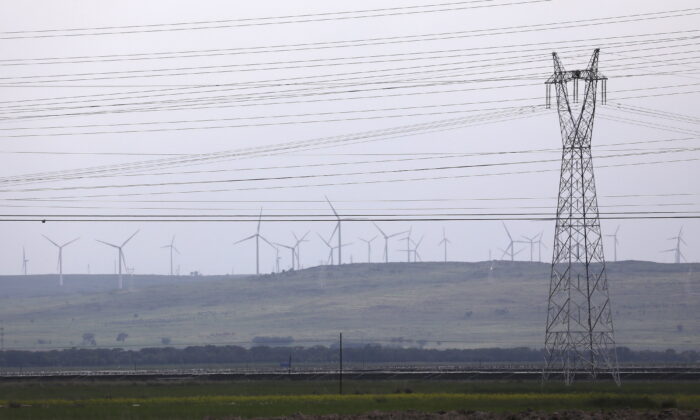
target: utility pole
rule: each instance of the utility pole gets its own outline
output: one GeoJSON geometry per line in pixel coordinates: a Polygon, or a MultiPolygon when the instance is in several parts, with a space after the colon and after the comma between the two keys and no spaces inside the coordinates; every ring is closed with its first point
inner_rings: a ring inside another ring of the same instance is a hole
{"type": "Polygon", "coordinates": [[[343,395],[343,350],[342,331],[339,336],[339,394],[343,395]]]}
{"type": "Polygon", "coordinates": [[[591,150],[591,143],[598,82],[601,82],[601,103],[606,103],[606,78],[598,70],[599,49],[595,49],[586,70],[565,71],[557,55],[553,53],[554,73],[547,81],[547,107],[551,105],[550,99],[551,87],[555,87],[558,113],[563,144],[553,257],[551,268],[547,320],[545,332],[545,365],[542,379],[546,381],[552,372],[563,371],[565,385],[572,384],[576,376],[587,376],[594,381],[601,372],[609,373],[619,386],[620,381],[602,239],[591,150]],[[585,82],[583,102],[578,105],[578,89],[579,79],[585,82]],[[573,84],[572,104],[568,91],[569,83],[573,84]]]}

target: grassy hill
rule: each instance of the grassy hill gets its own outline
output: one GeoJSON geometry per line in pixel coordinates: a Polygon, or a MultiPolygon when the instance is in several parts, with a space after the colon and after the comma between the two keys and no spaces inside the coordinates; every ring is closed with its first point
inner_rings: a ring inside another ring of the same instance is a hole
{"type": "MultiPolygon", "coordinates": [[[[166,337],[172,345],[231,344],[249,345],[255,337],[292,337],[298,345],[332,344],[341,330],[349,343],[372,342],[447,348],[542,346],[546,299],[549,283],[549,265],[542,263],[496,261],[473,263],[402,263],[323,266],[271,275],[251,276],[134,276],[125,281],[129,289],[114,291],[117,281],[115,275],[66,275],[64,288],[58,288],[57,276],[0,276],[0,318],[4,323],[6,348],[46,349],[81,345],[83,333],[93,333],[99,346],[159,346],[166,337]],[[115,340],[122,331],[129,335],[124,344],[115,340]]],[[[699,264],[662,264],[634,261],[608,264],[608,271],[618,344],[634,348],[700,349],[699,264]]]]}

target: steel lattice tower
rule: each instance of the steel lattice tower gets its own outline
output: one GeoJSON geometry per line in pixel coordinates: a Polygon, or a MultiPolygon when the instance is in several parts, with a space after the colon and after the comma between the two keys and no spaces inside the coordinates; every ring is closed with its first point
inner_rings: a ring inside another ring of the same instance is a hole
{"type": "Polygon", "coordinates": [[[586,70],[565,71],[557,55],[553,53],[554,73],[547,81],[547,107],[551,104],[550,95],[552,84],[556,90],[557,105],[563,146],[556,224],[553,249],[545,340],[545,365],[542,380],[547,380],[550,375],[561,373],[566,384],[571,384],[577,375],[595,379],[601,372],[610,373],[616,383],[620,383],[615,346],[613,324],[605,265],[591,150],[591,142],[598,82],[600,82],[602,104],[606,99],[606,78],[598,72],[599,49],[595,49],[586,70]],[[585,81],[583,101],[578,103],[578,80],[585,81]],[[570,82],[573,86],[573,104],[570,100],[567,87],[570,82]]]}

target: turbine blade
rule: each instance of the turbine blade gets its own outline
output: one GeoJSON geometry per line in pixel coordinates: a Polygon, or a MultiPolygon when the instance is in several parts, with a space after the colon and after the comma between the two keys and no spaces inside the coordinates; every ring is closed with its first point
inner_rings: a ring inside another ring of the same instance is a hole
{"type": "Polygon", "coordinates": [[[263,210],[261,206],[260,210],[258,222],[257,227],[257,234],[259,234],[260,230],[261,220],[262,216],[262,212],[263,210]]]}
{"type": "Polygon", "coordinates": [[[96,239],[96,241],[109,246],[112,247],[119,249],[119,246],[109,243],[106,242],[101,240],[96,239]]]}
{"type": "Polygon", "coordinates": [[[340,219],[340,218],[334,207],[330,201],[327,196],[324,195],[325,198],[331,208],[333,212],[336,217],[336,218],[340,219]]]}
{"type": "Polygon", "coordinates": [[[65,247],[75,242],[81,238],[79,237],[77,238],[76,238],[62,245],[62,247],[65,247]]]}
{"type": "Polygon", "coordinates": [[[126,240],[122,243],[121,247],[124,247],[138,232],[139,234],[140,229],[135,232],[126,240]]]}
{"type": "Polygon", "coordinates": [[[42,234],[42,236],[48,240],[50,242],[56,246],[59,247],[59,245],[55,242],[49,238],[45,235],[42,234]]]}
{"type": "Polygon", "coordinates": [[[339,221],[335,226],[333,231],[329,238],[329,240],[332,240],[335,234],[339,227],[339,221]]]}
{"type": "Polygon", "coordinates": [[[381,228],[374,222],[373,223],[373,224],[379,231],[384,238],[387,238],[387,236],[381,228]]]}
{"type": "Polygon", "coordinates": [[[510,240],[512,241],[512,237],[507,227],[503,221],[502,224],[510,240]]]}
{"type": "Polygon", "coordinates": [[[318,237],[329,247],[332,248],[332,247],[329,242],[324,239],[321,235],[317,233],[318,237]]]}
{"type": "Polygon", "coordinates": [[[255,238],[256,235],[252,235],[250,236],[233,243],[233,245],[236,245],[245,241],[255,238]]]}
{"type": "Polygon", "coordinates": [[[261,239],[273,248],[274,249],[278,249],[273,244],[264,237],[260,235],[258,235],[260,238],[261,239]]]}

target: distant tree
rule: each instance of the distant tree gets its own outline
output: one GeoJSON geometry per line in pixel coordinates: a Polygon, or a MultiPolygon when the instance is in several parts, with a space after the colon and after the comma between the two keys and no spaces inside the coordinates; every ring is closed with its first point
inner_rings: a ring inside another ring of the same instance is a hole
{"type": "Polygon", "coordinates": [[[280,346],[285,345],[289,345],[294,342],[294,338],[291,336],[280,337],[278,336],[255,336],[252,341],[254,344],[261,345],[275,345],[280,346]]]}
{"type": "Polygon", "coordinates": [[[161,340],[161,344],[166,345],[170,345],[171,343],[171,338],[169,337],[162,337],[161,340]]]}
{"type": "Polygon", "coordinates": [[[683,326],[682,324],[678,324],[676,327],[677,332],[683,332],[683,326]]]}
{"type": "Polygon", "coordinates": [[[125,341],[128,336],[128,334],[124,332],[121,332],[117,335],[116,340],[116,341],[121,342],[125,342],[125,341]]]}
{"type": "Polygon", "coordinates": [[[82,344],[85,345],[90,345],[95,346],[97,345],[94,333],[84,333],[82,336],[82,344]]]}

